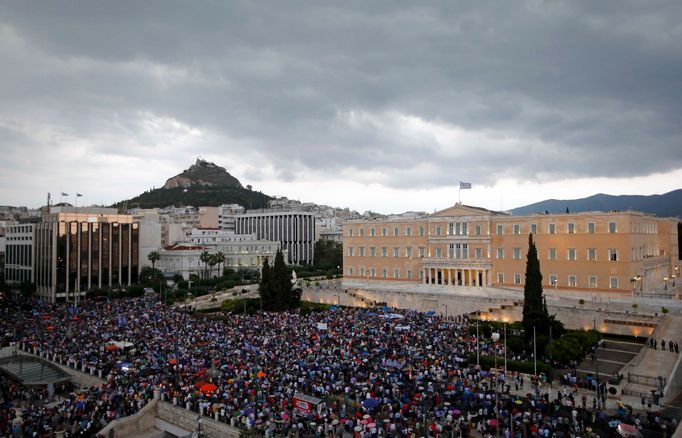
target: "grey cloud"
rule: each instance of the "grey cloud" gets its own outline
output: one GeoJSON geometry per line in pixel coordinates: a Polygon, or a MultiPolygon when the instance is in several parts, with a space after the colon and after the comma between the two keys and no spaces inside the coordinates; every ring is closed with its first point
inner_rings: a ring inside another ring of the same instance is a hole
{"type": "MultiPolygon", "coordinates": [[[[0,56],[13,68],[0,71],[0,121],[10,118],[27,120],[38,127],[50,127],[87,144],[95,152],[131,156],[153,156],[181,169],[196,155],[223,157],[225,166],[235,157],[274,168],[274,174],[287,181],[303,178],[307,171],[328,170],[329,175],[355,175],[395,187],[432,187],[452,184],[453,178],[492,183],[502,175],[518,178],[643,175],[682,167],[682,88],[682,49],[679,45],[682,3],[671,1],[544,2],[539,0],[522,2],[443,2],[432,4],[408,2],[287,3],[85,2],[53,3],[11,2],[0,5],[0,29],[13,35],[0,44],[0,56]],[[472,134],[464,139],[486,138],[485,144],[441,143],[427,132],[414,136],[390,121],[394,114],[416,117],[433,125],[472,134]],[[212,134],[209,140],[164,145],[183,133],[147,131],[145,113],[212,134]],[[339,115],[353,111],[368,114],[384,124],[352,126],[339,115]]],[[[0,143],[18,142],[0,131],[0,143]]],[[[264,173],[251,169],[244,174],[258,179],[264,173]]],[[[44,147],[34,140],[25,142],[31,148],[44,147]]]]}

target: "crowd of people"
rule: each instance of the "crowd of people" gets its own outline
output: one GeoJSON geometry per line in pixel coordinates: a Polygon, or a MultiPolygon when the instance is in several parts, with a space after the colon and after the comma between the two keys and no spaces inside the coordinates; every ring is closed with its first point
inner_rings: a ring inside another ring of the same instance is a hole
{"type": "MultiPolygon", "coordinates": [[[[39,304],[28,309],[14,308],[2,324],[14,331],[19,347],[104,377],[103,385],[76,390],[56,404],[35,403],[25,407],[18,428],[0,409],[0,430],[10,436],[48,436],[63,428],[68,436],[93,436],[112,420],[135,413],[158,393],[162,400],[264,436],[333,436],[340,437],[465,436],[474,430],[487,437],[498,432],[507,438],[592,436],[612,420],[588,400],[577,397],[573,391],[560,391],[554,396],[536,384],[526,395],[511,389],[522,387],[521,377],[482,370],[467,359],[477,349],[477,338],[468,334],[468,319],[463,315],[448,318],[408,310],[339,308],[303,316],[296,312],[196,316],[182,308],[162,306],[154,296],[134,299],[85,303],[77,310],[62,304],[39,304]],[[320,399],[309,412],[300,410],[294,403],[296,393],[320,399]]],[[[503,354],[501,345],[479,339],[478,346],[481,355],[503,354]]],[[[640,421],[625,408],[617,420],[640,421]]],[[[659,420],[651,422],[652,427],[675,427],[659,420]]]]}

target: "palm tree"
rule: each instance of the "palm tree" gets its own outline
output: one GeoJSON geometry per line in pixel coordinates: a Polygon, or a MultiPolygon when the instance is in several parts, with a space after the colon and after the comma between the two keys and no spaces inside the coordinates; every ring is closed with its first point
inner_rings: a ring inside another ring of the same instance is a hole
{"type": "Polygon", "coordinates": [[[208,258],[208,264],[210,267],[210,271],[212,274],[213,270],[213,267],[219,263],[217,259],[217,258],[216,254],[210,254],[208,258]]]}
{"type": "Polygon", "coordinates": [[[149,253],[147,257],[148,259],[152,264],[152,268],[154,271],[155,267],[155,263],[160,259],[160,255],[158,251],[153,251],[149,253]]]}
{"type": "Polygon", "coordinates": [[[220,251],[218,251],[215,255],[215,256],[217,263],[221,268],[219,272],[221,278],[223,274],[224,265],[226,258],[224,253],[220,251]]]}
{"type": "Polygon", "coordinates": [[[200,255],[200,261],[205,264],[204,265],[205,278],[207,277],[208,273],[208,263],[211,256],[209,252],[207,251],[203,251],[200,255]]]}

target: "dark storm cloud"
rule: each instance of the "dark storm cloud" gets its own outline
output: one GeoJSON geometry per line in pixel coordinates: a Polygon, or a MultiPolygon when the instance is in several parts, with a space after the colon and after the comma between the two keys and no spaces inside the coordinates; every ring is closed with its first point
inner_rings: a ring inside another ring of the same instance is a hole
{"type": "Polygon", "coordinates": [[[0,4],[0,54],[6,67],[0,71],[0,127],[23,123],[24,130],[0,130],[0,145],[18,144],[17,132],[26,137],[25,146],[34,150],[77,142],[85,147],[84,159],[94,154],[159,158],[183,168],[195,154],[225,157],[218,163],[226,166],[238,159],[248,162],[246,175],[268,177],[259,167],[272,167],[271,175],[289,181],[318,170],[395,187],[452,185],[455,178],[491,183],[501,177],[528,179],[570,177],[645,175],[682,167],[682,27],[682,3],[677,1],[543,2],[309,2],[14,2],[0,4]],[[52,137],[53,146],[38,140],[52,137]]]}

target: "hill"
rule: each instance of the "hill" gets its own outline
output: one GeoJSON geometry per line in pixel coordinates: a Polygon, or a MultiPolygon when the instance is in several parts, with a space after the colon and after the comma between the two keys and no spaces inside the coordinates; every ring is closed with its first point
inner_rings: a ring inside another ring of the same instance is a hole
{"type": "Polygon", "coordinates": [[[635,210],[653,214],[659,217],[676,217],[682,219],[682,188],[660,195],[624,195],[616,196],[604,194],[598,194],[585,198],[569,200],[562,200],[550,199],[511,210],[513,214],[518,215],[547,212],[552,213],[558,213],[565,212],[567,208],[572,212],[590,211],[635,210]]]}
{"type": "Polygon", "coordinates": [[[181,173],[168,179],[162,188],[150,190],[128,200],[117,203],[113,206],[119,208],[127,203],[127,208],[160,208],[172,205],[177,206],[215,206],[234,203],[244,206],[248,209],[255,208],[266,208],[269,200],[273,198],[259,191],[253,191],[249,185],[245,189],[238,179],[229,174],[224,168],[198,158],[196,163],[181,173]]]}

